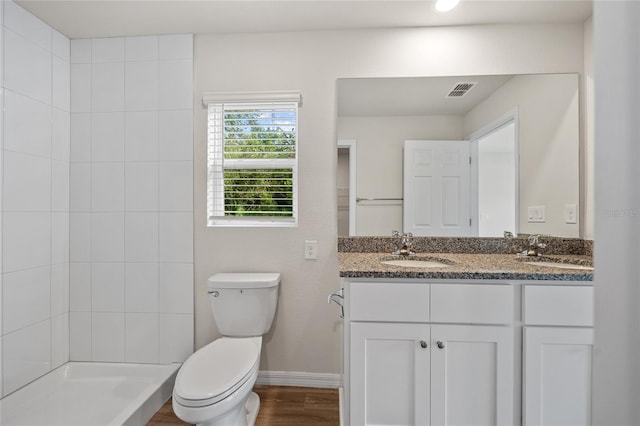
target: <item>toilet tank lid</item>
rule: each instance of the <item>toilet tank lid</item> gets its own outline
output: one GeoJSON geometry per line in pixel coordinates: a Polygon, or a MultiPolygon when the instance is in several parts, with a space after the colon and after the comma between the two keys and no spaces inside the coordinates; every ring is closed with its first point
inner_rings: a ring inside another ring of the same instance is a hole
{"type": "Polygon", "coordinates": [[[219,288],[242,288],[246,289],[255,288],[265,288],[278,286],[280,282],[280,273],[217,273],[208,279],[208,289],[219,288]]]}

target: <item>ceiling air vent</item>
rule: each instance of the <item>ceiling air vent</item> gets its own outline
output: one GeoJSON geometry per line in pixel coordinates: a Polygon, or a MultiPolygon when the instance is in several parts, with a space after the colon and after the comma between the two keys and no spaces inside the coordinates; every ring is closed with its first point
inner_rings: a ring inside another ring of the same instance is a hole
{"type": "Polygon", "coordinates": [[[446,97],[451,98],[460,98],[465,96],[478,82],[457,82],[447,95],[446,97]]]}

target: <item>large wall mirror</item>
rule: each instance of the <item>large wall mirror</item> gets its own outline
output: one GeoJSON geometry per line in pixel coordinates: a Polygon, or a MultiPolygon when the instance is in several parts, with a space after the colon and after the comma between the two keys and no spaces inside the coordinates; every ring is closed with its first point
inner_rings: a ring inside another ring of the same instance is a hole
{"type": "MultiPolygon", "coordinates": [[[[413,183],[408,179],[413,165],[432,155],[407,157],[406,141],[419,141],[427,146],[443,146],[446,151],[456,142],[469,145],[469,176],[464,178],[467,193],[461,195],[458,185],[447,193],[437,193],[426,212],[418,213],[425,217],[443,216],[452,205],[465,211],[463,223],[471,224],[462,234],[456,226],[445,226],[436,231],[426,228],[423,235],[456,236],[503,236],[503,232],[534,233],[566,237],[579,237],[580,199],[579,155],[580,135],[579,78],[577,74],[538,74],[534,75],[497,75],[438,77],[341,79],[337,81],[338,105],[337,129],[338,139],[338,235],[387,236],[394,230],[413,231],[411,213],[416,210],[414,196],[408,189],[413,183]],[[452,202],[453,198],[463,200],[462,204],[452,202]]],[[[446,163],[453,155],[448,151],[442,157],[446,163]]]]}

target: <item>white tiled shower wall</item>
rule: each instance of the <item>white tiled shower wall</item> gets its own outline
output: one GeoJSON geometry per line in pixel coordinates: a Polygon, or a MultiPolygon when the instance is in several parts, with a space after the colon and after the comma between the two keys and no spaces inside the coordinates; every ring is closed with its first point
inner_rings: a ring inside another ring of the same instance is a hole
{"type": "Polygon", "coordinates": [[[193,42],[191,35],[80,40],[69,40],[12,2],[0,2],[2,60],[0,98],[4,107],[0,119],[2,254],[0,293],[0,380],[3,396],[69,360],[160,363],[184,360],[193,350],[193,226],[192,222],[193,42]]]}
{"type": "Polygon", "coordinates": [[[2,396],[69,360],[69,198],[70,94],[69,40],[12,2],[0,2],[2,14],[2,57],[3,61],[2,92],[3,107],[2,122],[2,250],[1,359],[2,396]]]}
{"type": "Polygon", "coordinates": [[[93,361],[161,363],[184,360],[193,350],[193,39],[192,35],[175,35],[71,40],[70,276],[70,360],[93,361]]]}

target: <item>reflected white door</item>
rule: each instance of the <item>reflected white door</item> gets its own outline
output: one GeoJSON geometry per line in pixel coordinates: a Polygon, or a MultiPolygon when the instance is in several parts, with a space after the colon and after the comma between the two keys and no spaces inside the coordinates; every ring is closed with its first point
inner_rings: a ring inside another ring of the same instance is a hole
{"type": "Polygon", "coordinates": [[[417,236],[473,236],[470,221],[470,141],[442,141],[408,140],[404,142],[403,189],[403,232],[410,232],[417,236]]]}

